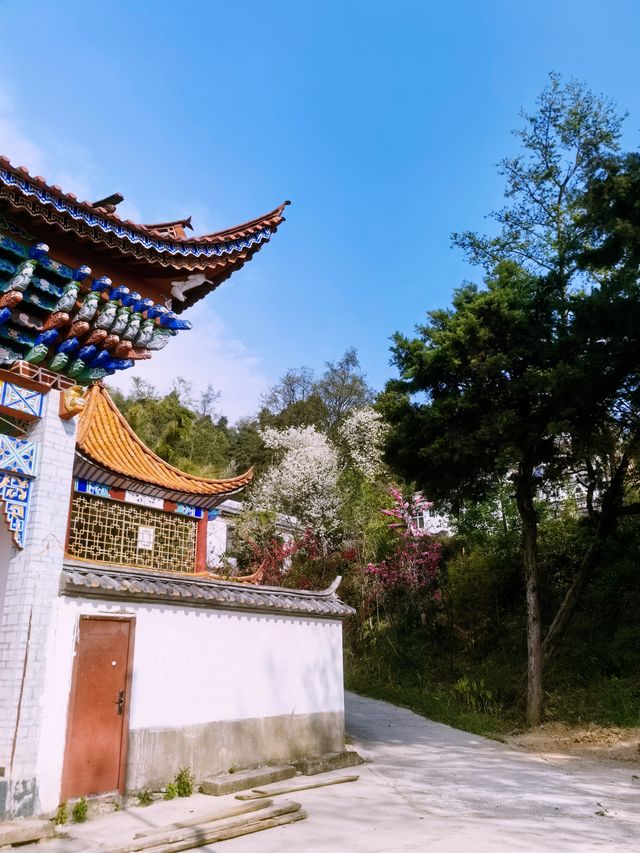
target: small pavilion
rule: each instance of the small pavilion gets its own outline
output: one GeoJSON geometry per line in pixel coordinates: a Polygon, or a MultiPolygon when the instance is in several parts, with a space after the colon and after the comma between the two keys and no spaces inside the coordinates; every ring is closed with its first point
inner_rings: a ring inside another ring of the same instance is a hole
{"type": "Polygon", "coordinates": [[[138,438],[111,399],[106,388],[97,382],[88,389],[86,406],[78,418],[74,472],[74,491],[71,504],[67,554],[78,559],[164,571],[179,571],[190,574],[206,571],[208,516],[217,505],[246,486],[251,481],[252,471],[229,479],[205,479],[178,470],[159,457],[138,438]]]}

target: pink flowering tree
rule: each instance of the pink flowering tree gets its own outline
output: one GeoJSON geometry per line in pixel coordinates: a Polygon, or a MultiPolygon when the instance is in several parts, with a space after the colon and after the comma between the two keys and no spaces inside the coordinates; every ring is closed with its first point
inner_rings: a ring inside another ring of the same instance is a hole
{"type": "Polygon", "coordinates": [[[372,614],[375,608],[378,619],[383,618],[390,622],[407,620],[411,621],[411,613],[425,626],[428,620],[428,610],[438,606],[441,599],[439,580],[439,570],[442,544],[426,532],[419,523],[422,513],[432,505],[419,493],[407,498],[396,488],[390,489],[393,505],[380,511],[387,517],[390,535],[385,558],[364,566],[365,592],[362,602],[366,613],[372,614]]]}

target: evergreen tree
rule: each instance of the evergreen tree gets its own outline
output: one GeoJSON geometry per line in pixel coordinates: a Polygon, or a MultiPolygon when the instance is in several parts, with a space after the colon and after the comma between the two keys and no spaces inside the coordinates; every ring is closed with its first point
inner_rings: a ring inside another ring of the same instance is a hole
{"type": "Polygon", "coordinates": [[[586,225],[579,218],[591,185],[617,150],[621,121],[611,104],[574,82],[564,85],[553,75],[533,115],[525,115],[525,127],[516,133],[522,144],[521,155],[502,161],[507,205],[493,215],[501,229],[496,237],[484,237],[466,231],[453,239],[489,271],[483,289],[468,285],[456,291],[451,311],[433,311],[413,341],[396,334],[392,353],[401,378],[389,384],[381,404],[394,428],[389,444],[389,459],[406,478],[415,479],[428,495],[479,499],[507,475],[512,481],[522,528],[522,548],[527,610],[528,677],[527,716],[531,725],[540,722],[543,702],[543,663],[564,628],[554,619],[544,649],[538,557],[538,517],[535,500],[542,484],[561,481],[580,465],[593,466],[605,422],[618,424],[623,449],[610,459],[609,476],[600,491],[600,505],[593,542],[557,616],[568,620],[597,558],[600,543],[610,534],[622,502],[630,461],[637,449],[635,427],[617,416],[621,400],[633,408],[639,370],[637,324],[639,298],[635,286],[623,290],[605,277],[589,275],[580,252],[586,225]]]}

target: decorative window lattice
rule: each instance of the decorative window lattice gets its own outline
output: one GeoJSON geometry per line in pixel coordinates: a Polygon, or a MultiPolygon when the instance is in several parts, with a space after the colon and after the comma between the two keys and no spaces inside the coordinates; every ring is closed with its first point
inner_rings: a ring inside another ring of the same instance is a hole
{"type": "Polygon", "coordinates": [[[76,494],[72,502],[68,548],[69,555],[85,560],[164,571],[195,572],[197,521],[189,517],[91,496],[76,494]],[[152,538],[146,530],[141,538],[139,534],[139,527],[154,529],[152,538]],[[143,539],[148,547],[138,548],[143,539]],[[153,546],[149,549],[148,544],[151,539],[153,546]]]}

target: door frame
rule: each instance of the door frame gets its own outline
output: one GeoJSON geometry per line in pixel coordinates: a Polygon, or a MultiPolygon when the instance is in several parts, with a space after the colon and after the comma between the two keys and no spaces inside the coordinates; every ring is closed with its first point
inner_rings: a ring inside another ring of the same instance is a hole
{"type": "Polygon", "coordinates": [[[111,614],[80,614],[76,624],[76,632],[72,673],[67,711],[65,743],[60,792],[61,801],[67,800],[65,788],[71,739],[73,712],[73,707],[77,682],[80,638],[80,626],[82,621],[91,620],[122,622],[129,622],[129,639],[125,683],[125,702],[123,716],[119,761],[118,783],[116,789],[119,794],[124,795],[126,787],[126,763],[129,734],[129,721],[135,638],[136,617],[111,614]]]}

